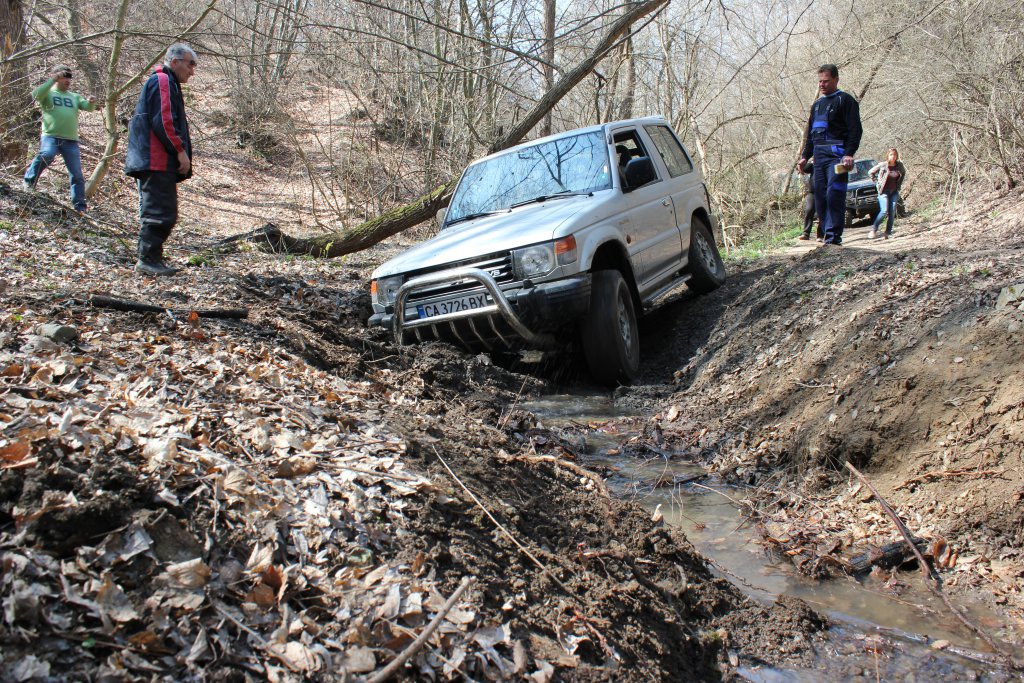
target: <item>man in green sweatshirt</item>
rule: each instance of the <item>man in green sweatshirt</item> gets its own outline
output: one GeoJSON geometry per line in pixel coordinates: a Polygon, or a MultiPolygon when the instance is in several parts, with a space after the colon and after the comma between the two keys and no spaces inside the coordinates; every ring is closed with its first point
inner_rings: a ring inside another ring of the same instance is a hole
{"type": "Polygon", "coordinates": [[[71,183],[72,204],[75,210],[85,214],[87,209],[84,177],[82,172],[78,130],[78,114],[80,110],[92,111],[96,109],[94,96],[86,98],[69,90],[73,75],[69,67],[59,64],[51,73],[49,79],[31,93],[39,103],[42,111],[42,132],[40,150],[24,176],[24,189],[33,191],[40,175],[53,161],[59,152],[63,158],[71,183]]]}

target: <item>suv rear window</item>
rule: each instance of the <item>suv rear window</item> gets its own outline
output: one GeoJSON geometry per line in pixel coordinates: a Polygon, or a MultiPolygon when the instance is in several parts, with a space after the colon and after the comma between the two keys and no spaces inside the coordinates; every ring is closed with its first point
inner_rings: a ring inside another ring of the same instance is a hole
{"type": "Polygon", "coordinates": [[[693,165],[673,133],[667,126],[659,125],[647,125],[644,129],[652,139],[656,148],[668,169],[671,176],[676,177],[693,171],[693,165]]]}

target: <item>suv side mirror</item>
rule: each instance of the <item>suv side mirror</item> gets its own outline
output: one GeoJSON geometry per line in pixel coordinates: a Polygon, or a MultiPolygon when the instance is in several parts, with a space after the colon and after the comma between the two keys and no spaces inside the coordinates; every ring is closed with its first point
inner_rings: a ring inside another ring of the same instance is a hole
{"type": "Polygon", "coordinates": [[[624,173],[627,185],[626,191],[631,191],[657,179],[657,177],[652,160],[648,157],[637,157],[632,159],[627,163],[624,173]]]}

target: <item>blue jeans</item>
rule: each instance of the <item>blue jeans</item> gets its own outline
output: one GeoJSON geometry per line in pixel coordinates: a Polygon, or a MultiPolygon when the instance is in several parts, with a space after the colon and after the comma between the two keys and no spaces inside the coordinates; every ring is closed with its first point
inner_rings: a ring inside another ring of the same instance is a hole
{"type": "Polygon", "coordinates": [[[85,211],[87,207],[85,193],[85,182],[81,166],[81,160],[79,143],[75,140],[70,140],[44,135],[41,139],[40,150],[24,176],[24,181],[34,187],[43,171],[52,163],[59,152],[62,157],[66,167],[71,184],[71,196],[73,208],[79,211],[85,211]]]}
{"type": "Polygon", "coordinates": [[[874,221],[872,230],[877,230],[883,218],[887,219],[885,234],[891,234],[894,222],[895,215],[899,199],[899,194],[897,190],[889,193],[879,193],[879,200],[880,210],[874,221]]]}
{"type": "Polygon", "coordinates": [[[838,174],[833,169],[842,159],[844,152],[842,145],[826,144],[814,144],[813,151],[814,166],[813,181],[816,211],[822,226],[825,243],[841,244],[845,223],[847,185],[848,187],[848,173],[838,174]]]}

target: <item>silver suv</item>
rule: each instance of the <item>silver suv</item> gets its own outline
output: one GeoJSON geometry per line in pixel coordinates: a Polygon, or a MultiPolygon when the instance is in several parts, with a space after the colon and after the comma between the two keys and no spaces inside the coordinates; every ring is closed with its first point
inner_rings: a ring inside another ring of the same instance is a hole
{"type": "Polygon", "coordinates": [[[371,293],[374,310],[369,325],[391,328],[399,342],[440,338],[477,350],[565,347],[578,342],[593,377],[604,384],[628,383],[639,368],[638,311],[647,312],[662,303],[684,283],[699,293],[709,292],[725,282],[725,269],[713,236],[717,228],[701,174],[665,119],[655,117],[614,122],[567,132],[523,144],[475,161],[466,169],[443,216],[439,235],[380,265],[372,274],[371,293]]]}

